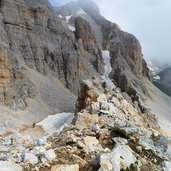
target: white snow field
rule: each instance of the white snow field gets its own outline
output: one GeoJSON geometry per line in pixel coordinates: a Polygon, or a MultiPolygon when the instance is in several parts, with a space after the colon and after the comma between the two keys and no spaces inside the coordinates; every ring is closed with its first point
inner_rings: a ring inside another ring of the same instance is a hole
{"type": "Polygon", "coordinates": [[[46,118],[37,124],[35,125],[38,125],[42,127],[44,129],[45,133],[49,134],[50,135],[54,133],[55,133],[59,134],[63,129],[66,125],[71,123],[74,117],[74,113],[57,113],[59,114],[51,115],[50,115],[46,118]]]}
{"type": "Polygon", "coordinates": [[[112,70],[111,64],[110,61],[110,57],[111,59],[109,51],[107,50],[104,51],[102,51],[102,54],[104,61],[105,66],[104,67],[105,71],[103,76],[102,77],[109,87],[110,86],[113,90],[115,87],[115,85],[114,84],[109,77],[109,75],[112,70]]]}

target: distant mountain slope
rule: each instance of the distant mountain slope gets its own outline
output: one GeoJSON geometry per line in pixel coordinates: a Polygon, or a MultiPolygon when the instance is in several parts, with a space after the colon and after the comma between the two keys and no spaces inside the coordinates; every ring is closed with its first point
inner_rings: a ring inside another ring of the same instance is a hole
{"type": "Polygon", "coordinates": [[[162,91],[166,94],[171,97],[171,68],[167,68],[163,70],[159,73],[160,79],[156,80],[153,81],[154,85],[155,85],[162,91]]]}
{"type": "Polygon", "coordinates": [[[161,127],[163,131],[168,133],[166,134],[171,138],[171,119],[171,98],[165,94],[156,87],[151,83],[146,84],[146,85],[150,93],[151,98],[148,98],[147,101],[147,105],[150,110],[151,108],[151,112],[156,115],[156,116],[161,127]]]}

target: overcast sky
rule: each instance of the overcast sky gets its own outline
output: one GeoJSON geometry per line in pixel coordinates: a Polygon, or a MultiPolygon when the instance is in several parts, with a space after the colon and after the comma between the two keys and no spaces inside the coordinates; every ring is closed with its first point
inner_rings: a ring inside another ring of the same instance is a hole
{"type": "MultiPolygon", "coordinates": [[[[139,40],[142,46],[144,57],[149,60],[154,59],[159,63],[171,63],[171,5],[171,0],[93,0],[100,6],[101,14],[111,21],[117,23],[122,29],[126,31],[134,34],[139,40]]],[[[62,5],[71,0],[50,0],[53,5],[62,5]]]]}

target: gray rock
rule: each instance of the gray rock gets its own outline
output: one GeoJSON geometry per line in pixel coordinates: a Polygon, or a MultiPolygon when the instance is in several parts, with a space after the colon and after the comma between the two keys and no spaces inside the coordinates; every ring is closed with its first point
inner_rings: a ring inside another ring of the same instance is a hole
{"type": "Polygon", "coordinates": [[[163,135],[160,135],[154,139],[154,144],[156,147],[158,149],[163,152],[166,152],[168,148],[168,138],[167,137],[163,135]]]}
{"type": "Polygon", "coordinates": [[[44,154],[45,158],[49,161],[54,161],[52,160],[56,159],[56,155],[54,151],[55,150],[50,149],[50,150],[44,152],[44,154]]]}
{"type": "Polygon", "coordinates": [[[34,165],[38,164],[38,156],[37,158],[34,154],[30,153],[25,153],[23,158],[25,159],[22,161],[27,162],[30,164],[34,165]]]}
{"type": "Polygon", "coordinates": [[[22,171],[23,170],[22,167],[14,163],[9,162],[5,161],[0,161],[0,171],[22,171]]]}

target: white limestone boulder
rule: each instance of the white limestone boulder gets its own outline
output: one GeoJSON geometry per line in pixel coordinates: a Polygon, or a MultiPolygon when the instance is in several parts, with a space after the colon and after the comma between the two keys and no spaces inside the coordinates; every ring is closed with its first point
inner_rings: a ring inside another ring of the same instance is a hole
{"type": "Polygon", "coordinates": [[[51,170],[52,171],[79,171],[79,165],[77,164],[73,165],[57,165],[52,167],[51,170]]]}
{"type": "Polygon", "coordinates": [[[0,171],[22,171],[23,170],[22,167],[14,163],[6,161],[0,161],[0,171]]]}

